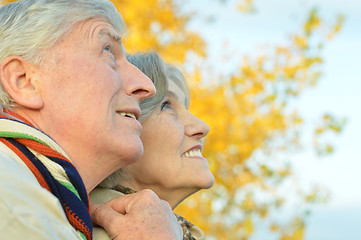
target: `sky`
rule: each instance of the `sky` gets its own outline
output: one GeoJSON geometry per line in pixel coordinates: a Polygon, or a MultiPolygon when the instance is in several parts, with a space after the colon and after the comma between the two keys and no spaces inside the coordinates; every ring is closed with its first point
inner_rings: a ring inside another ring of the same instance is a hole
{"type": "MultiPolygon", "coordinates": [[[[343,14],[346,18],[341,31],[332,41],[326,44],[322,54],[325,61],[322,69],[323,75],[316,88],[306,91],[296,102],[297,108],[305,118],[311,121],[325,112],[330,112],[338,116],[347,118],[347,123],[343,132],[331,141],[336,145],[335,151],[331,156],[320,158],[307,149],[292,157],[293,168],[298,178],[305,183],[318,184],[329,190],[332,195],[329,203],[315,207],[310,218],[308,219],[305,240],[339,240],[343,239],[354,240],[361,239],[361,156],[359,142],[361,131],[361,110],[358,106],[361,102],[361,0],[253,0],[256,11],[252,14],[241,14],[234,9],[235,0],[229,0],[227,5],[218,4],[221,1],[197,0],[190,3],[184,8],[200,12],[204,19],[217,19],[210,24],[205,24],[201,17],[193,22],[189,27],[200,33],[207,41],[210,61],[214,61],[214,66],[226,71],[233,67],[226,64],[219,65],[219,58],[228,51],[224,43],[226,42],[229,49],[242,55],[255,53],[265,45],[278,45],[286,40],[289,35],[299,29],[309,10],[313,7],[317,7],[325,23],[333,23],[336,15],[343,14]]],[[[257,233],[250,240],[276,240],[275,236],[257,233]]]]}

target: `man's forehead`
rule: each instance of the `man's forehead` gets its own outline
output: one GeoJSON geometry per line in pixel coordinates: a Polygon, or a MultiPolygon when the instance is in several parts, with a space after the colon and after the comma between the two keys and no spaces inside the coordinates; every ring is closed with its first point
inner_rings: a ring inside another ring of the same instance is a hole
{"type": "Polygon", "coordinates": [[[78,23],[78,26],[74,27],[79,31],[84,33],[82,34],[80,33],[81,35],[90,37],[91,38],[98,38],[106,36],[110,38],[115,41],[120,42],[121,38],[116,29],[106,20],[102,18],[98,18],[94,19],[89,19],[82,22],[78,23]]]}

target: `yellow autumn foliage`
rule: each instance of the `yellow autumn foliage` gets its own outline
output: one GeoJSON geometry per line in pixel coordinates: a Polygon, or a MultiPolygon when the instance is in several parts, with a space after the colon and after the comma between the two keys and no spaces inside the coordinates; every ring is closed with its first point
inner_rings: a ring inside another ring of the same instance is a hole
{"type": "Polygon", "coordinates": [[[132,52],[150,50],[154,50],[161,54],[166,61],[176,63],[184,63],[186,54],[190,50],[201,56],[205,56],[205,45],[202,38],[196,33],[188,31],[185,26],[193,14],[178,14],[179,8],[177,4],[182,3],[171,0],[153,0],[145,1],[123,0],[111,0],[119,11],[126,23],[129,30],[129,34],[124,45],[128,52],[132,52]]]}
{"type": "Polygon", "coordinates": [[[253,0],[243,0],[238,3],[237,8],[238,10],[244,13],[253,13],[255,10],[254,4],[253,0]]]}
{"type": "MultiPolygon", "coordinates": [[[[303,26],[299,26],[286,44],[274,47],[266,53],[252,56],[243,56],[239,58],[239,69],[232,74],[212,77],[204,74],[204,69],[196,68],[188,74],[192,100],[190,111],[207,122],[211,130],[205,141],[204,154],[209,161],[210,168],[217,181],[213,188],[196,194],[188,199],[175,210],[203,229],[207,236],[217,239],[249,239],[257,230],[256,218],[270,221],[269,230],[280,234],[280,240],[300,240],[304,238],[305,225],[304,212],[300,211],[286,224],[281,224],[271,218],[272,214],[287,203],[287,195],[278,192],[278,187],[288,179],[293,179],[301,204],[323,202],[328,198],[320,193],[320,189],[316,188],[310,191],[299,190],[297,181],[293,177],[292,166],[278,154],[288,155],[301,147],[299,140],[304,120],[296,110],[289,111],[287,107],[290,101],[310,87],[315,87],[321,75],[322,57],[322,46],[340,31],[344,18],[339,16],[336,25],[328,29],[329,34],[325,37],[317,31],[323,27],[323,22],[316,9],[311,9],[303,26]]],[[[198,13],[181,11],[181,6],[189,0],[150,0],[146,1],[128,0],[112,0],[123,17],[129,30],[129,34],[125,41],[125,47],[128,52],[155,50],[168,62],[180,66],[185,63],[187,54],[196,54],[202,61],[207,61],[206,50],[207,44],[199,33],[187,30],[187,24],[198,13]]],[[[329,113],[324,115],[315,127],[313,143],[318,154],[332,153],[332,144],[324,140],[323,136],[331,132],[340,133],[346,121],[329,113]]],[[[254,12],[254,2],[250,0],[242,0],[236,7],[240,10],[240,14],[254,12]]],[[[2,0],[2,5],[14,1],[2,0]]]]}

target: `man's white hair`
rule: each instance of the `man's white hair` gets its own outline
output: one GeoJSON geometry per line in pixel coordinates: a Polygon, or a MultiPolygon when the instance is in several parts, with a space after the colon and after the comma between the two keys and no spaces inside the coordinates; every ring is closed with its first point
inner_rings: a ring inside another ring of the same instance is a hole
{"type": "MultiPolygon", "coordinates": [[[[0,8],[0,64],[7,56],[19,56],[23,58],[27,61],[39,67],[49,55],[55,44],[71,31],[75,24],[93,18],[104,18],[117,30],[120,35],[126,31],[126,27],[124,21],[113,4],[109,1],[105,0],[21,0],[4,6],[0,8]]],[[[0,83],[0,107],[9,108],[15,104],[13,99],[6,93],[0,83]]]]}

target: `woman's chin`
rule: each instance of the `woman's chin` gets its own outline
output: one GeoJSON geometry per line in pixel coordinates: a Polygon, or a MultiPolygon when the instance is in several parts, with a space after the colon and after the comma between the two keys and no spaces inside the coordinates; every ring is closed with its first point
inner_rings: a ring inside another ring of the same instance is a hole
{"type": "Polygon", "coordinates": [[[212,174],[212,177],[208,182],[204,188],[204,189],[208,189],[212,187],[214,184],[215,180],[212,174]]]}
{"type": "Polygon", "coordinates": [[[209,172],[208,174],[201,179],[203,180],[200,180],[198,186],[199,190],[204,189],[208,189],[212,187],[214,185],[215,179],[212,173],[209,172]]]}

